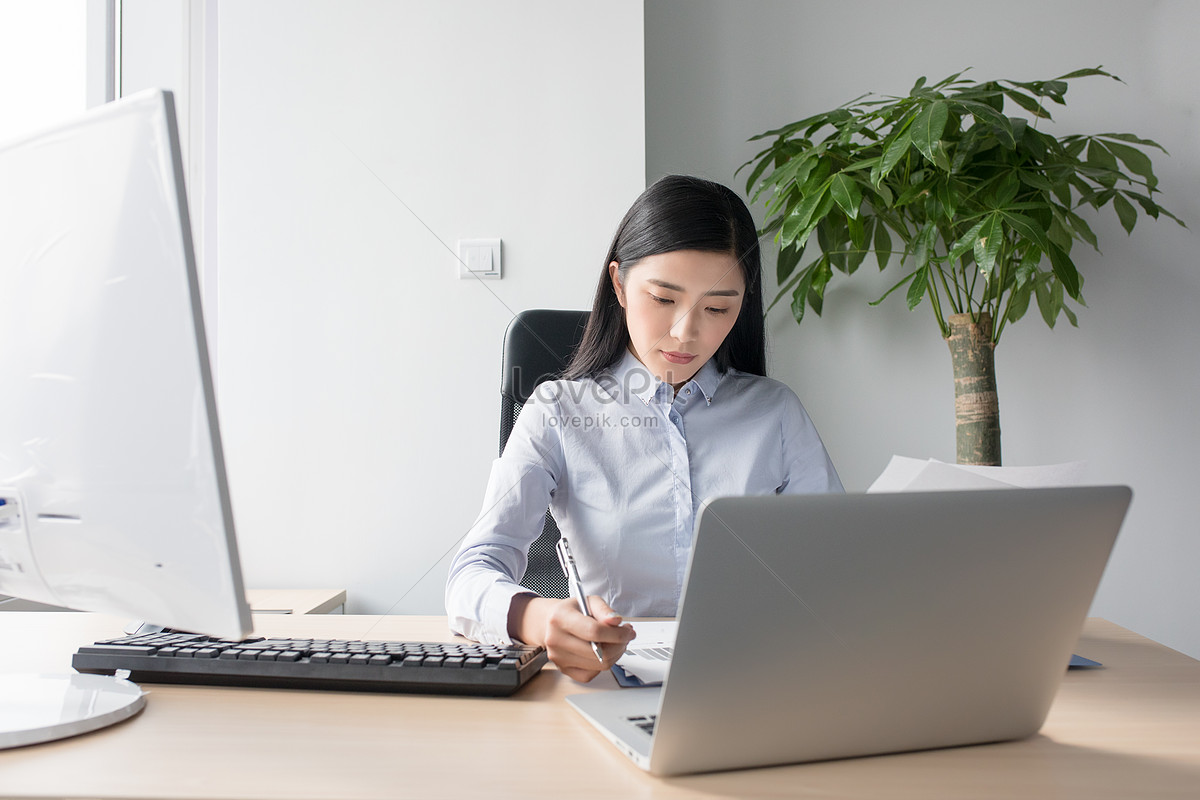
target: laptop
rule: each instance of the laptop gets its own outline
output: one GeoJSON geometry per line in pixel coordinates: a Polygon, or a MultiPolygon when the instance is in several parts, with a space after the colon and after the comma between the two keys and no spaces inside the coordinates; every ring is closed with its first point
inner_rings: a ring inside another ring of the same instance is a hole
{"type": "Polygon", "coordinates": [[[1042,725],[1066,668],[1131,498],[1130,488],[1116,486],[909,493],[718,498],[702,506],[680,607],[673,655],[663,686],[574,694],[566,700],[640,767],[656,775],[673,775],[1014,740],[1035,734],[1042,725]]]}

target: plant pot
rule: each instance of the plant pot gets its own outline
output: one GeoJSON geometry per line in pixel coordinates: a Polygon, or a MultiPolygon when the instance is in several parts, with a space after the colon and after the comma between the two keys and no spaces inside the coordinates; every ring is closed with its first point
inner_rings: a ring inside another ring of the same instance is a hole
{"type": "Polygon", "coordinates": [[[1001,466],[1001,438],[996,387],[992,333],[993,320],[988,312],[981,312],[976,319],[970,314],[955,314],[947,317],[950,333],[946,340],[950,349],[954,375],[956,427],[956,459],[959,464],[1001,466]]]}

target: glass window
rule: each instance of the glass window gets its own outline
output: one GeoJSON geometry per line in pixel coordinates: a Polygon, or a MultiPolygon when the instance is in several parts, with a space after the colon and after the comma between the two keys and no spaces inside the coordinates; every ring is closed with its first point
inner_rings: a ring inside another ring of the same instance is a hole
{"type": "Polygon", "coordinates": [[[87,93],[87,0],[0,0],[0,142],[80,113],[86,109],[87,93]]]}

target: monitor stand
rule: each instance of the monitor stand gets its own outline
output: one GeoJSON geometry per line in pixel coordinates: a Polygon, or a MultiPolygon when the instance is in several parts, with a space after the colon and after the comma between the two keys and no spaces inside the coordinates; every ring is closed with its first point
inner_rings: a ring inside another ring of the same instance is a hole
{"type": "Polygon", "coordinates": [[[0,676],[0,749],[12,748],[65,738],[104,728],[137,714],[145,706],[145,696],[136,684],[113,676],[85,674],[7,674],[0,676]]]}

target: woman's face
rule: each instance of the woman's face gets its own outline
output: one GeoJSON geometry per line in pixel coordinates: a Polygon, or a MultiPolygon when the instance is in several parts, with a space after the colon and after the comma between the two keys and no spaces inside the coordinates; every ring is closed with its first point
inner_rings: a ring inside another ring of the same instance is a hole
{"type": "Polygon", "coordinates": [[[695,375],[714,354],[731,330],[738,316],[745,291],[745,283],[741,268],[732,254],[685,250],[649,256],[636,263],[626,274],[625,285],[620,283],[617,262],[609,264],[610,277],[619,301],[625,312],[630,338],[630,350],[656,377],[678,389],[695,375]]]}

